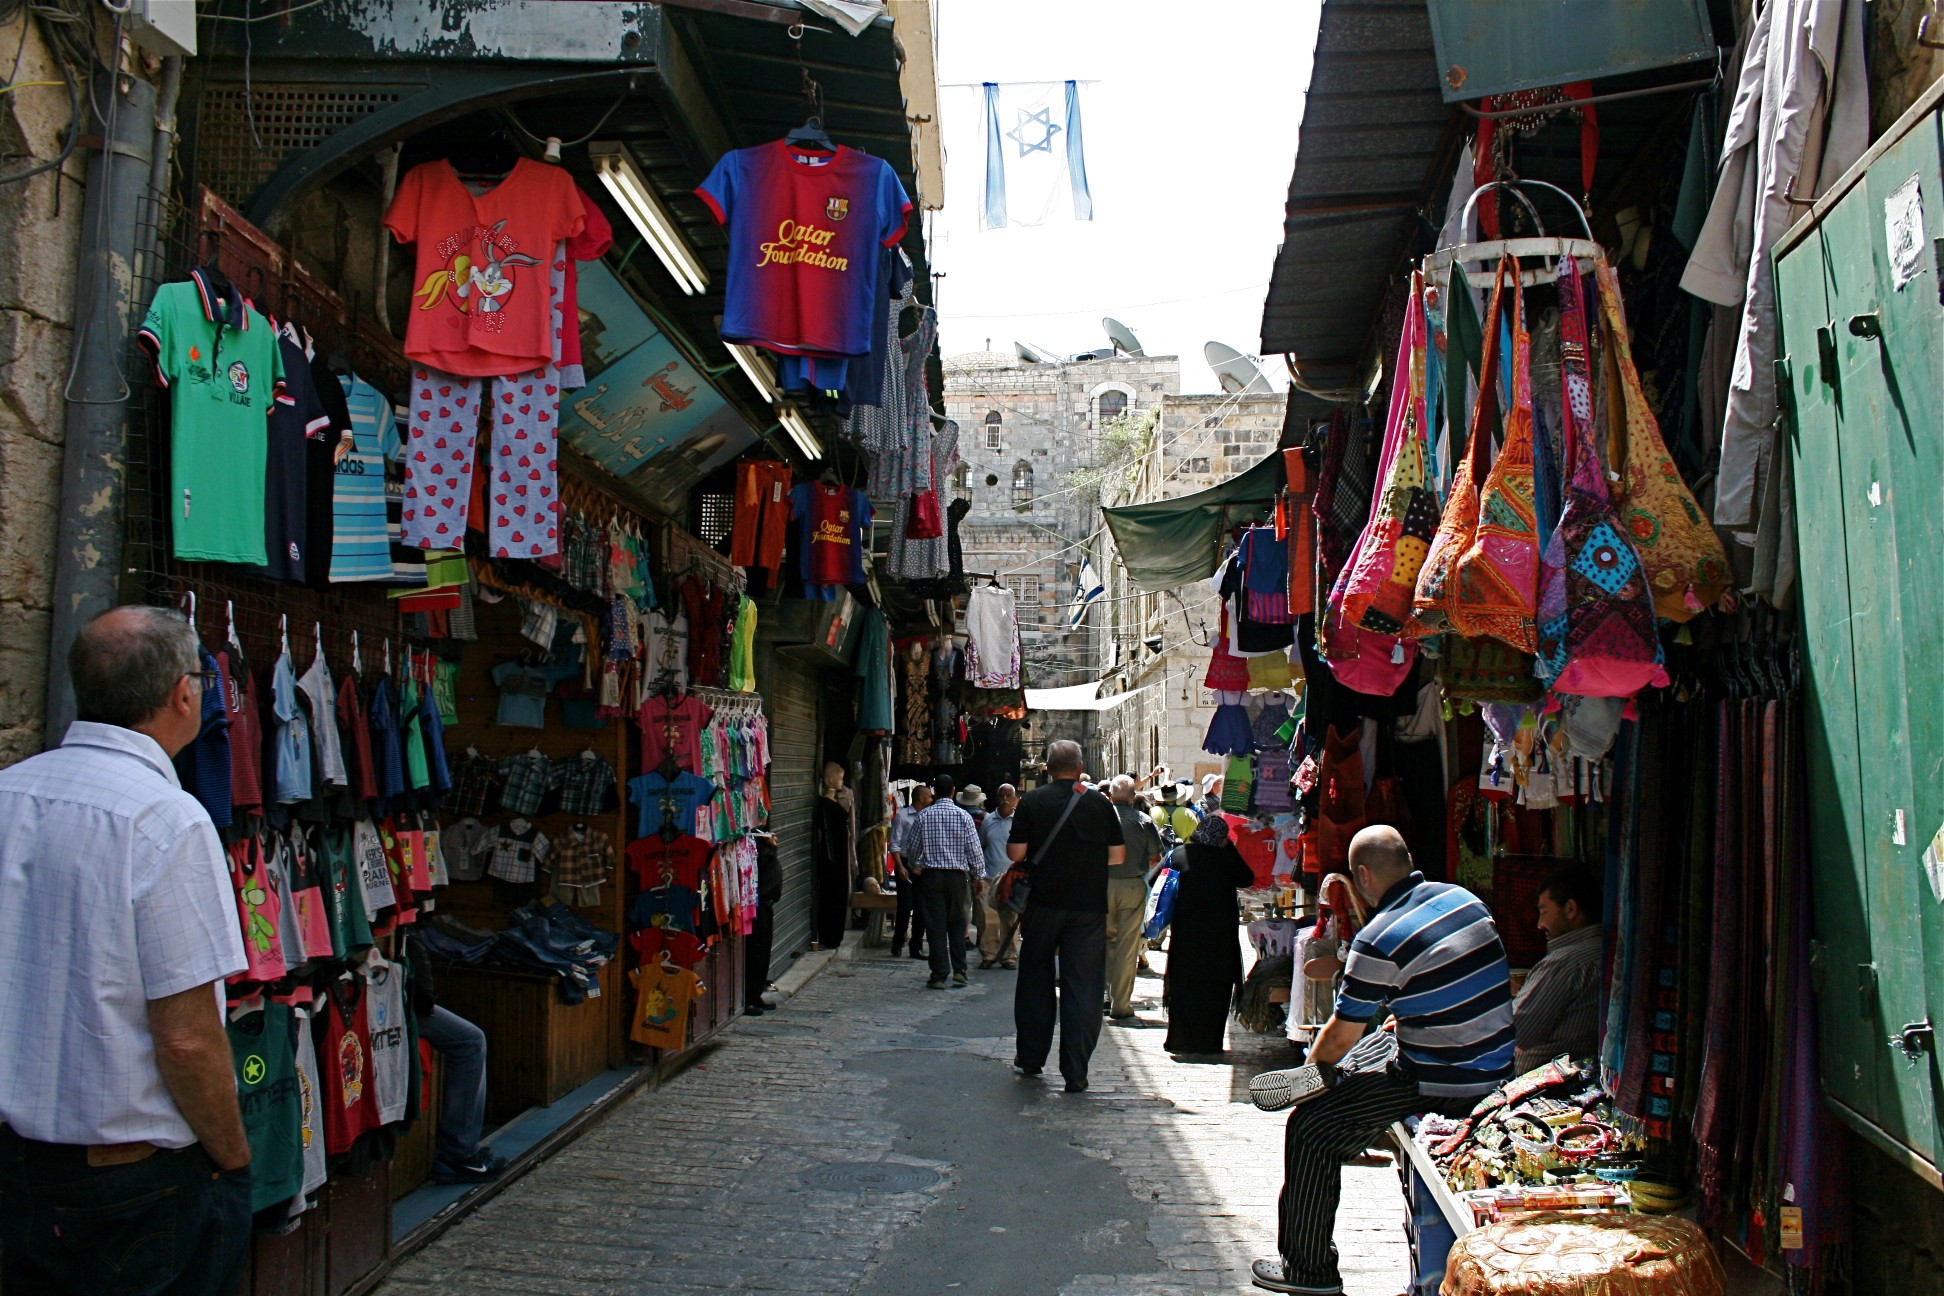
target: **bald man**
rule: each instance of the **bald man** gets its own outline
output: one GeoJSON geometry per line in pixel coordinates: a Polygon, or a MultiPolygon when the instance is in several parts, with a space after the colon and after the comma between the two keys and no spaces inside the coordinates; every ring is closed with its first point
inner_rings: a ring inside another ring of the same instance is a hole
{"type": "Polygon", "coordinates": [[[1294,1105],[1285,1137],[1285,1181],[1279,1205],[1279,1255],[1254,1262],[1254,1284],[1274,1292],[1329,1296],[1343,1291],[1333,1236],[1343,1161],[1361,1152],[1391,1123],[1413,1113],[1436,1111],[1461,1116],[1512,1073],[1514,1036],[1507,956],[1487,907],[1463,887],[1428,881],[1415,870],[1403,838],[1390,826],[1371,826],[1354,836],[1348,852],[1352,881],[1372,914],[1351,944],[1333,1014],[1309,1050],[1309,1066],[1257,1076],[1250,1087],[1256,1106],[1273,1111],[1294,1105]],[[1386,1008],[1395,1019],[1395,1031],[1365,1032],[1386,1008]]]}

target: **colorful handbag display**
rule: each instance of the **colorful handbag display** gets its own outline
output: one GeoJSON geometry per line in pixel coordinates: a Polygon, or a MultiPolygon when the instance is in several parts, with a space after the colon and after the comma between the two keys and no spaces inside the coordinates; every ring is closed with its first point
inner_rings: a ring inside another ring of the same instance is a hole
{"type": "MultiPolygon", "coordinates": [[[[1471,414],[1466,446],[1457,452],[1453,481],[1414,590],[1412,615],[1403,632],[1409,638],[1442,633],[1453,628],[1449,605],[1457,592],[1456,562],[1470,548],[1479,522],[1479,487],[1485,475],[1485,460],[1498,423],[1498,363],[1501,314],[1506,287],[1504,263],[1496,276],[1483,334],[1478,397],[1471,414]]],[[[1454,374],[1449,385],[1452,390],[1462,390],[1463,384],[1454,374]]]]}
{"type": "Polygon", "coordinates": [[[1339,608],[1333,608],[1319,625],[1318,648],[1334,679],[1345,688],[1368,696],[1389,697],[1402,685],[1416,661],[1417,645],[1390,634],[1382,634],[1351,625],[1342,619],[1339,608]]]}
{"type": "Polygon", "coordinates": [[[1595,268],[1605,333],[1609,428],[1608,458],[1619,478],[1614,500],[1620,520],[1635,547],[1658,617],[1683,623],[1730,594],[1731,574],[1722,544],[1681,477],[1663,441],[1632,360],[1624,312],[1614,271],[1602,261],[1595,268]]]}
{"type": "Polygon", "coordinates": [[[1555,692],[1572,695],[1629,698],[1644,687],[1668,684],[1650,593],[1636,552],[1624,533],[1608,493],[1607,478],[1592,437],[1593,403],[1589,367],[1589,341],[1581,277],[1576,259],[1563,258],[1558,273],[1562,391],[1561,418],[1568,469],[1561,516],[1548,541],[1540,609],[1541,668],[1555,692]]]}
{"type": "MultiPolygon", "coordinates": [[[[1532,401],[1530,377],[1530,336],[1526,331],[1516,263],[1509,256],[1500,260],[1499,283],[1512,279],[1509,294],[1495,290],[1495,298],[1508,298],[1512,354],[1511,404],[1506,414],[1503,442],[1479,493],[1477,524],[1470,543],[1454,563],[1456,590],[1447,598],[1447,612],[1453,628],[1466,637],[1494,637],[1530,654],[1537,649],[1536,622],[1539,560],[1534,489],[1532,401]]],[[[1500,327],[1496,310],[1487,325],[1495,337],[1500,327]]],[[[1483,370],[1488,379],[1496,372],[1489,363],[1483,370]]]]}
{"type": "Polygon", "coordinates": [[[1428,474],[1425,397],[1426,341],[1422,275],[1414,275],[1398,350],[1377,489],[1366,525],[1331,597],[1346,623],[1384,635],[1398,635],[1411,611],[1417,580],[1441,513],[1428,474]]]}

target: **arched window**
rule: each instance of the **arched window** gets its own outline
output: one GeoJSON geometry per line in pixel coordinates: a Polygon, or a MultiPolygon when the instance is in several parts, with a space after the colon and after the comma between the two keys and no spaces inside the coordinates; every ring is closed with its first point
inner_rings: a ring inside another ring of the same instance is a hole
{"type": "Polygon", "coordinates": [[[1034,499],[1033,470],[1030,464],[1021,460],[1013,469],[1012,484],[1012,495],[1013,503],[1016,508],[1030,507],[1034,499]]]}
{"type": "Polygon", "coordinates": [[[1098,399],[1098,418],[1101,422],[1122,416],[1127,411],[1128,399],[1126,392],[1111,389],[1102,392],[1098,399]]]}
{"type": "Polygon", "coordinates": [[[998,410],[989,410],[984,419],[985,450],[996,451],[1002,448],[1003,418],[998,410]]]}
{"type": "Polygon", "coordinates": [[[952,479],[954,494],[956,498],[970,498],[970,465],[962,460],[954,471],[952,479]]]}

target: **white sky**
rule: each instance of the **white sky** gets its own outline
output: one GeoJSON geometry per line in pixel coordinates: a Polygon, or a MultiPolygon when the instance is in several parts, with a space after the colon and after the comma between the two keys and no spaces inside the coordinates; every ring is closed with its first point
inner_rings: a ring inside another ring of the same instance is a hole
{"type": "MultiPolygon", "coordinates": [[[[1220,390],[1201,353],[1211,338],[1252,354],[1259,345],[1262,306],[1277,244],[1315,42],[1321,0],[1119,0],[939,0],[938,34],[942,128],[947,152],[946,209],[933,215],[932,267],[946,276],[938,286],[944,355],[986,348],[1007,352],[1021,339],[1063,355],[1108,344],[1098,320],[1110,314],[1131,327],[1147,353],[1180,355],[1184,393],[1220,390]],[[981,92],[950,83],[1082,80],[1081,103],[1095,220],[991,231],[978,229],[984,162],[981,92]]],[[[1264,370],[1279,387],[1287,383],[1282,364],[1274,359],[1264,370]]]]}

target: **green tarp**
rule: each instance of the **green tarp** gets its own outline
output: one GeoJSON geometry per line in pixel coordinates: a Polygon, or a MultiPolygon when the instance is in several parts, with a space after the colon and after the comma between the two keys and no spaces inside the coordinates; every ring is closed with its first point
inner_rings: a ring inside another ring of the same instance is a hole
{"type": "Polygon", "coordinates": [[[1208,490],[1179,498],[1102,509],[1125,570],[1138,586],[1157,593],[1211,577],[1219,560],[1222,537],[1229,528],[1251,521],[1266,520],[1284,483],[1280,450],[1276,450],[1246,471],[1208,490]]]}

